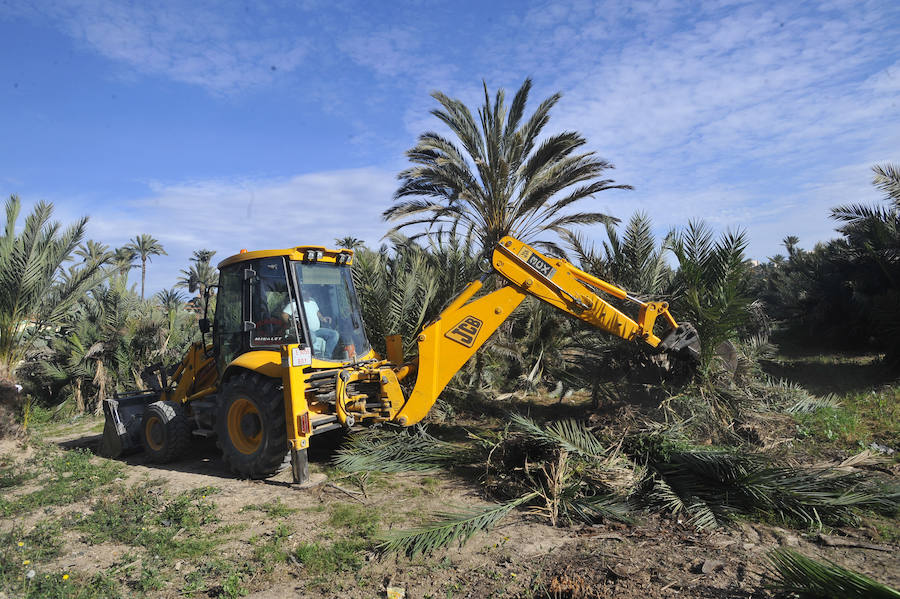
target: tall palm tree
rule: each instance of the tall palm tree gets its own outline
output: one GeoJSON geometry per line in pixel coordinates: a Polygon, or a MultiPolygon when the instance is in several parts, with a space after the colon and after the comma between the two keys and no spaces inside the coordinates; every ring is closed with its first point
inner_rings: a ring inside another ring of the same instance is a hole
{"type": "Polygon", "coordinates": [[[395,193],[395,205],[384,212],[384,219],[401,221],[392,232],[414,225],[425,225],[426,234],[447,225],[457,225],[472,232],[482,250],[490,250],[504,235],[511,234],[552,252],[561,252],[554,242],[536,237],[548,231],[561,232],[574,225],[616,221],[611,216],[597,212],[568,212],[567,207],[607,189],[630,189],[629,185],[616,185],[611,179],[598,179],[612,164],[583,149],[587,141],[577,132],[565,132],[549,136],[538,146],[538,139],[549,119],[549,112],[562,96],[558,93],[543,101],[529,118],[525,119],[525,109],[532,82],[526,78],[507,109],[504,90],[498,90],[492,103],[485,83],[483,105],[479,110],[478,123],[463,102],[436,91],[431,94],[442,107],[431,112],[458,138],[459,145],[435,132],[425,132],[407,155],[414,165],[400,174],[401,186],[395,193]]]}
{"type": "Polygon", "coordinates": [[[142,278],[141,281],[141,300],[144,299],[145,282],[146,272],[146,264],[151,256],[167,255],[163,247],[158,240],[148,234],[142,234],[132,239],[126,247],[132,249],[141,259],[142,278]]]}
{"type": "Polygon", "coordinates": [[[354,250],[365,247],[365,243],[363,240],[356,238],[352,236],[345,236],[347,237],[335,238],[335,244],[339,247],[354,250]]]}
{"type": "Polygon", "coordinates": [[[25,219],[24,228],[20,234],[15,231],[21,207],[20,199],[12,194],[5,204],[6,218],[5,230],[0,240],[0,376],[13,376],[18,365],[38,336],[35,332],[59,324],[78,301],[104,278],[105,274],[98,262],[88,262],[79,268],[70,270],[63,279],[63,264],[69,261],[84,236],[87,218],[82,218],[63,230],[58,222],[50,222],[54,205],[40,201],[25,219]]]}

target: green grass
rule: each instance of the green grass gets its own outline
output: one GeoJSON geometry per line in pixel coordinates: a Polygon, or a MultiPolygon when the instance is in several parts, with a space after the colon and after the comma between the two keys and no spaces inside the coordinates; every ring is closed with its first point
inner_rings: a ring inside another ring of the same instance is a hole
{"type": "Polygon", "coordinates": [[[282,502],[280,498],[276,498],[276,500],[261,504],[254,504],[246,505],[241,508],[240,512],[256,511],[260,511],[273,518],[282,518],[296,513],[299,509],[289,507],[282,502]]]}
{"type": "Polygon", "coordinates": [[[261,570],[266,573],[271,573],[274,569],[276,565],[287,562],[289,558],[289,552],[285,547],[288,539],[293,532],[292,528],[284,524],[279,524],[273,532],[261,543],[254,543],[253,558],[258,563],[261,570]]]}
{"type": "Polygon", "coordinates": [[[10,489],[20,485],[36,476],[36,472],[30,470],[26,471],[22,471],[22,465],[18,464],[12,456],[2,455],[0,458],[0,489],[10,489]]]}
{"type": "Polygon", "coordinates": [[[336,504],[331,509],[331,513],[328,522],[333,527],[350,529],[351,535],[365,539],[372,538],[377,531],[379,521],[379,517],[378,513],[360,504],[336,504]]]}
{"type": "Polygon", "coordinates": [[[304,566],[306,573],[312,576],[321,576],[340,572],[355,571],[361,567],[363,562],[360,553],[372,544],[368,541],[359,539],[354,540],[344,539],[327,545],[318,543],[301,543],[294,551],[294,557],[304,566]]]}
{"type": "Polygon", "coordinates": [[[97,489],[110,483],[123,474],[123,467],[122,463],[106,460],[96,460],[89,451],[82,449],[58,452],[48,448],[26,466],[30,478],[36,477],[42,488],[11,499],[0,498],[0,516],[11,516],[32,511],[39,508],[67,505],[83,499],[94,494],[97,489]]]}
{"type": "Polygon", "coordinates": [[[842,406],[822,408],[810,413],[796,415],[798,438],[807,439],[820,444],[831,444],[850,449],[867,447],[874,442],[896,449],[900,447],[900,387],[894,387],[846,394],[840,398],[842,406]]]}
{"type": "Polygon", "coordinates": [[[218,521],[215,503],[207,498],[207,494],[216,491],[210,487],[192,490],[173,496],[169,496],[151,484],[144,483],[124,490],[119,494],[99,499],[94,505],[91,513],[73,518],[70,524],[85,534],[84,541],[93,544],[110,541],[138,547],[144,547],[150,554],[166,560],[177,558],[191,558],[207,555],[222,541],[222,537],[207,535],[202,528],[218,521]]]}
{"type": "Polygon", "coordinates": [[[46,520],[40,522],[28,533],[18,526],[8,533],[0,534],[0,587],[11,596],[30,599],[45,598],[51,599],[62,598],[87,599],[120,597],[120,583],[106,573],[90,576],[76,572],[51,570],[46,568],[46,563],[60,555],[63,547],[61,522],[57,520],[46,520]]]}

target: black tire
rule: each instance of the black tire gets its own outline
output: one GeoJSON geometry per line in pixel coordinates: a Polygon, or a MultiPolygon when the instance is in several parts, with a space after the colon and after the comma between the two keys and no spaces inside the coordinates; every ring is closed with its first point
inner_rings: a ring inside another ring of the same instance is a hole
{"type": "Polygon", "coordinates": [[[158,401],[148,405],[142,417],[141,430],[141,442],[149,461],[156,463],[166,463],[176,460],[184,454],[191,440],[190,427],[181,404],[170,401],[158,401]]]}
{"type": "Polygon", "coordinates": [[[280,380],[272,379],[255,373],[245,372],[228,380],[223,386],[216,412],[216,424],[217,442],[226,463],[232,471],[242,477],[257,478],[266,478],[282,470],[289,461],[283,393],[280,380]]]}

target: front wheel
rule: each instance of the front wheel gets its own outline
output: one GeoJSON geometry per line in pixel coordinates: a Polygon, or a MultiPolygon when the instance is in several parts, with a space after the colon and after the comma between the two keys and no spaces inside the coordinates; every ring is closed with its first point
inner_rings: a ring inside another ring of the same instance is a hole
{"type": "Polygon", "coordinates": [[[191,438],[189,424],[180,403],[169,401],[158,401],[147,406],[142,418],[142,431],[141,438],[145,453],[151,462],[158,463],[167,463],[179,458],[186,450],[191,438]]]}
{"type": "Polygon", "coordinates": [[[284,466],[288,448],[284,411],[283,395],[278,381],[253,373],[243,373],[225,382],[216,414],[216,428],[218,443],[226,463],[233,472],[243,477],[264,478],[275,474],[284,466]]]}

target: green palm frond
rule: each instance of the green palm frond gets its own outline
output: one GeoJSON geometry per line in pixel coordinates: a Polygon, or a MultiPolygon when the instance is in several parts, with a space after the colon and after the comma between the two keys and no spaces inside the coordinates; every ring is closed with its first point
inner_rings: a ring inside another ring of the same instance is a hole
{"type": "Polygon", "coordinates": [[[396,531],[385,535],[378,546],[379,551],[385,553],[404,553],[410,557],[420,554],[426,555],[455,543],[461,545],[478,532],[489,530],[518,506],[523,505],[537,497],[538,493],[529,493],[505,503],[485,508],[451,512],[444,512],[437,514],[434,520],[420,527],[408,530],[396,531]]]}
{"type": "Polygon", "coordinates": [[[890,514],[900,506],[896,490],[877,488],[860,473],[845,474],[828,469],[807,469],[784,466],[776,463],[769,456],[717,450],[680,450],[649,457],[651,484],[644,500],[674,514],[686,513],[697,527],[710,527],[724,523],[737,514],[764,514],[808,527],[820,527],[824,524],[851,524],[857,521],[857,508],[890,514]]]}
{"type": "Polygon", "coordinates": [[[615,495],[608,494],[588,497],[581,496],[567,497],[560,502],[560,507],[570,519],[590,524],[598,523],[607,520],[613,520],[625,523],[634,523],[633,515],[634,507],[622,498],[615,495]]]}
{"type": "Polygon", "coordinates": [[[579,454],[587,457],[596,458],[605,456],[608,450],[603,444],[586,426],[571,419],[552,422],[543,428],[532,420],[520,414],[512,414],[510,419],[514,427],[543,442],[563,449],[572,453],[579,454]]]}
{"type": "Polygon", "coordinates": [[[772,582],[771,586],[784,593],[791,593],[812,599],[900,599],[900,592],[854,571],[842,567],[832,562],[826,563],[819,562],[790,549],[778,549],[769,553],[768,557],[771,562],[770,575],[772,582]]]}
{"type": "Polygon", "coordinates": [[[529,118],[525,118],[525,109],[532,82],[527,78],[517,92],[508,110],[502,88],[491,98],[484,84],[484,103],[477,112],[477,119],[463,103],[440,92],[431,94],[440,106],[431,113],[451,130],[454,140],[429,131],[419,136],[416,146],[406,152],[412,166],[400,173],[401,185],[395,193],[395,204],[383,213],[384,219],[400,221],[392,233],[404,228],[425,225],[424,235],[430,235],[448,225],[474,231],[477,253],[492,248],[503,235],[513,234],[529,242],[549,241],[535,238],[547,231],[561,231],[577,224],[615,221],[610,216],[596,213],[571,214],[566,212],[569,206],[605,190],[631,188],[599,177],[613,165],[589,152],[582,152],[587,141],[577,132],[563,132],[545,137],[541,135],[549,119],[549,112],[562,96],[556,94],[543,101],[529,118]]]}
{"type": "Polygon", "coordinates": [[[460,462],[465,454],[466,450],[434,438],[420,426],[413,432],[404,429],[399,432],[379,429],[369,429],[352,435],[336,454],[333,463],[336,467],[349,472],[373,471],[382,472],[432,472],[460,462]]]}

